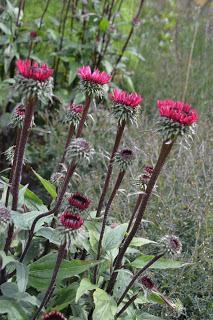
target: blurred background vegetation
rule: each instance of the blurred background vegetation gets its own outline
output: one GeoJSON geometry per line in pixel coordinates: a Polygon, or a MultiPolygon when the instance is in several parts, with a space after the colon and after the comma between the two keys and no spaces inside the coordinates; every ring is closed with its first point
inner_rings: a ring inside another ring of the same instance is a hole
{"type": "MultiPolygon", "coordinates": [[[[47,63],[55,69],[55,98],[53,104],[38,106],[35,119],[36,125],[32,131],[26,156],[28,160],[24,173],[24,179],[26,183],[30,181],[30,187],[46,200],[48,199],[30,171],[32,167],[48,180],[56,166],[63,149],[68,129],[60,121],[63,110],[62,104],[72,101],[79,103],[84,101],[84,96],[78,91],[76,71],[79,66],[88,64],[114,74],[111,87],[116,85],[126,90],[139,92],[144,98],[142,115],[138,127],[128,129],[125,133],[123,146],[135,146],[138,159],[126,178],[113,207],[112,222],[125,221],[129,217],[136,198],[135,190],[131,182],[133,178],[140,174],[144,164],[155,164],[160,144],[160,140],[155,131],[156,111],[156,100],[170,98],[183,99],[199,110],[200,118],[197,134],[190,146],[185,142],[177,146],[159,180],[157,191],[147,211],[146,220],[141,227],[144,237],[149,237],[155,240],[168,233],[179,235],[183,243],[183,260],[192,264],[178,272],[171,271],[155,275],[156,280],[164,291],[173,298],[180,298],[186,309],[179,319],[209,320],[213,317],[211,295],[211,275],[210,244],[212,228],[210,217],[212,181],[211,139],[212,133],[212,78],[213,52],[212,48],[213,12],[213,1],[201,0],[79,0],[50,0],[12,1],[0,0],[0,154],[0,169],[2,174],[8,175],[8,164],[5,160],[4,152],[15,142],[15,130],[9,126],[11,112],[18,101],[17,96],[11,89],[12,79],[15,73],[15,62],[18,57],[26,58],[32,45],[31,58],[47,63]],[[30,36],[30,31],[36,31],[37,35],[33,40],[30,36]]],[[[103,101],[94,103],[85,133],[95,148],[96,154],[87,170],[79,169],[75,175],[71,190],[80,190],[92,197],[95,209],[103,180],[108,157],[112,146],[116,126],[108,110],[108,98],[103,101]]],[[[167,319],[176,319],[177,315],[170,314],[167,309],[153,306],[145,306],[153,313],[167,319]]]]}

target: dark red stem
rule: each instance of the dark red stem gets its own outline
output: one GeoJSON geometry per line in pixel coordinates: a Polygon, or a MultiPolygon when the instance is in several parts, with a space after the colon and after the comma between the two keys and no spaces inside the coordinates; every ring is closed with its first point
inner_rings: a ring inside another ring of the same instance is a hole
{"type": "Polygon", "coordinates": [[[157,179],[174,143],[174,141],[170,141],[172,142],[163,142],[158,160],[147,186],[146,192],[143,197],[143,199],[138,210],[138,213],[134,224],[131,230],[119,251],[119,252],[116,259],[115,260],[114,266],[114,270],[112,274],[107,288],[107,292],[111,294],[117,277],[117,271],[120,267],[122,263],[122,260],[127,249],[132,240],[136,233],[140,224],[147,206],[148,201],[151,195],[153,189],[156,183],[157,179]]]}
{"type": "Polygon", "coordinates": [[[67,151],[67,149],[75,132],[75,128],[71,123],[69,130],[69,131],[66,142],[63,155],[60,161],[59,165],[64,163],[67,151]]]}
{"type": "Polygon", "coordinates": [[[136,294],[129,299],[126,303],[121,309],[115,316],[115,319],[119,318],[126,310],[136,299],[137,298],[139,293],[136,294]]]}
{"type": "Polygon", "coordinates": [[[85,123],[88,113],[91,101],[91,97],[89,96],[86,97],[85,105],[83,111],[83,112],[78,128],[76,136],[76,138],[79,138],[80,137],[85,123]]]}
{"type": "Polygon", "coordinates": [[[118,150],[123,134],[126,123],[125,121],[121,121],[123,122],[120,124],[118,124],[117,132],[114,145],[109,162],[108,169],[104,184],[100,198],[97,210],[96,217],[98,217],[100,216],[104,201],[108,190],[111,177],[113,168],[114,158],[115,155],[118,150]]]}

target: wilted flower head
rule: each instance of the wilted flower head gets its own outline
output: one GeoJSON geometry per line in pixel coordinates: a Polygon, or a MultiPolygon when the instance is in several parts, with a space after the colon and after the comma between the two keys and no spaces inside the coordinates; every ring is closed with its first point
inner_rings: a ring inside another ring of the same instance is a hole
{"type": "Polygon", "coordinates": [[[13,127],[17,127],[16,126],[20,127],[24,124],[23,123],[25,116],[25,106],[21,103],[17,105],[14,109],[11,115],[11,122],[10,122],[13,127]]]}
{"type": "Polygon", "coordinates": [[[135,154],[131,149],[125,148],[116,153],[115,158],[115,162],[117,162],[120,167],[120,169],[124,171],[127,170],[128,166],[130,166],[135,158],[135,154]]]}
{"type": "Polygon", "coordinates": [[[90,206],[91,200],[82,194],[78,192],[77,192],[72,195],[72,196],[68,198],[68,201],[70,205],[71,206],[78,210],[82,211],[86,209],[90,206]]]}
{"type": "MultiPolygon", "coordinates": [[[[146,189],[152,174],[154,169],[152,166],[145,166],[142,174],[137,177],[134,181],[134,184],[140,188],[140,190],[144,192],[146,189]]],[[[154,191],[156,188],[156,186],[154,186],[154,191]]]]}
{"type": "Polygon", "coordinates": [[[66,320],[66,319],[62,313],[58,311],[55,310],[44,314],[43,316],[43,320],[66,320]]]}
{"type": "Polygon", "coordinates": [[[78,75],[81,81],[80,84],[82,90],[88,95],[93,95],[101,97],[103,96],[104,92],[103,86],[110,82],[111,76],[105,72],[102,72],[97,69],[93,72],[91,70],[90,66],[82,66],[82,67],[78,69],[78,75]]]}
{"type": "Polygon", "coordinates": [[[66,110],[63,118],[63,122],[71,124],[76,127],[79,123],[81,116],[81,115],[83,111],[83,105],[77,105],[73,103],[70,103],[66,108],[66,110]]]}
{"type": "Polygon", "coordinates": [[[16,82],[15,86],[17,90],[19,90],[21,94],[27,97],[36,97],[41,100],[50,99],[52,95],[53,81],[52,75],[54,71],[45,64],[40,64],[34,61],[28,59],[24,60],[19,59],[16,64],[18,72],[16,78],[16,82]]]}
{"type": "Polygon", "coordinates": [[[93,152],[93,150],[90,146],[90,145],[85,139],[81,138],[75,138],[77,139],[73,139],[67,149],[67,159],[73,159],[77,160],[86,159],[88,162],[93,152]]]}
{"type": "Polygon", "coordinates": [[[4,206],[0,204],[0,226],[3,225],[7,224],[9,223],[11,219],[11,215],[9,210],[4,206]]]}
{"type": "Polygon", "coordinates": [[[177,254],[177,255],[181,253],[182,251],[182,244],[179,238],[173,235],[165,235],[161,240],[161,242],[165,248],[167,250],[171,253],[173,254],[177,254]]]}
{"type": "Polygon", "coordinates": [[[151,166],[145,166],[144,168],[144,172],[145,172],[150,175],[152,175],[154,168],[151,166]]]}
{"type": "MultiPolygon", "coordinates": [[[[183,102],[170,100],[157,100],[157,106],[159,110],[161,118],[159,122],[159,131],[163,136],[164,140],[172,139],[180,135],[181,136],[188,133],[190,131],[190,127],[197,122],[198,118],[198,114],[196,110],[192,108],[189,104],[183,102]]],[[[193,134],[192,130],[191,131],[193,134]]]]}
{"type": "Polygon", "coordinates": [[[141,284],[147,289],[151,290],[156,288],[156,287],[153,281],[147,276],[142,276],[139,281],[140,281],[141,284]]]}
{"type": "Polygon", "coordinates": [[[112,112],[115,117],[119,122],[123,121],[123,120],[132,122],[136,122],[138,108],[143,99],[142,98],[139,94],[135,93],[129,93],[116,88],[117,89],[114,89],[112,94],[108,95],[113,103],[112,112]]]}
{"type": "Polygon", "coordinates": [[[141,23],[141,19],[137,17],[134,17],[132,20],[133,27],[134,26],[139,26],[141,23]]]}
{"type": "Polygon", "coordinates": [[[70,231],[74,230],[78,230],[82,226],[84,222],[80,214],[76,214],[71,212],[71,211],[66,210],[65,212],[61,214],[59,218],[61,223],[65,228],[66,229],[70,231]]]}

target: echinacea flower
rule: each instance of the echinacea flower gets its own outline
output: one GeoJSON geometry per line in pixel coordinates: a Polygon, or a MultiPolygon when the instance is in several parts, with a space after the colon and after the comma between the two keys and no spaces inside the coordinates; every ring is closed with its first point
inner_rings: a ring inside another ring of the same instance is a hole
{"type": "Polygon", "coordinates": [[[139,281],[140,281],[141,284],[147,289],[151,290],[156,288],[155,284],[154,283],[151,279],[150,277],[146,276],[142,276],[139,281]]]}
{"type": "Polygon", "coordinates": [[[16,82],[15,86],[17,90],[19,90],[22,95],[28,98],[36,97],[41,100],[51,99],[52,95],[53,84],[53,80],[52,76],[54,71],[45,64],[40,64],[34,61],[28,59],[24,60],[19,59],[16,63],[18,74],[17,72],[16,78],[16,82]]]}
{"type": "Polygon", "coordinates": [[[111,78],[111,76],[105,72],[102,72],[97,69],[92,72],[90,66],[82,66],[82,67],[78,69],[78,73],[77,73],[79,77],[81,82],[80,83],[81,88],[86,94],[90,96],[93,95],[97,96],[102,97],[104,93],[104,85],[108,84],[111,78]]]}
{"type": "Polygon", "coordinates": [[[75,128],[78,125],[81,118],[81,116],[83,112],[83,105],[77,105],[73,103],[70,103],[66,108],[66,110],[63,118],[63,122],[71,125],[72,124],[75,128]]]}
{"type": "Polygon", "coordinates": [[[66,230],[73,231],[80,229],[84,222],[80,214],[76,214],[70,211],[67,210],[61,214],[59,218],[61,223],[66,230]]]}
{"type": "Polygon", "coordinates": [[[43,320],[66,320],[65,316],[60,312],[55,310],[44,314],[43,316],[43,320]]]}
{"type": "Polygon", "coordinates": [[[116,153],[115,158],[115,162],[117,162],[120,167],[120,168],[122,171],[126,171],[128,167],[128,166],[132,165],[132,163],[135,158],[135,154],[131,149],[125,148],[116,153]]]}
{"type": "Polygon", "coordinates": [[[89,161],[91,156],[93,152],[93,150],[90,145],[85,139],[81,138],[75,138],[77,139],[73,139],[67,149],[67,159],[81,160],[84,159],[88,161],[89,161]]]}
{"type": "Polygon", "coordinates": [[[138,108],[143,99],[142,98],[139,94],[135,93],[129,93],[116,88],[113,91],[109,96],[111,100],[113,103],[112,112],[115,117],[118,121],[119,123],[124,120],[127,121],[133,122],[137,122],[137,118],[138,108]]]}
{"type": "Polygon", "coordinates": [[[170,253],[178,255],[179,254],[182,252],[182,244],[180,240],[177,236],[171,235],[167,235],[163,237],[160,242],[165,247],[166,251],[167,249],[170,253]]]}
{"type": "Polygon", "coordinates": [[[196,110],[192,108],[189,104],[180,101],[166,100],[157,100],[157,106],[159,110],[161,118],[159,122],[159,127],[158,131],[163,135],[164,140],[174,139],[178,136],[182,136],[190,132],[193,133],[192,129],[195,124],[198,120],[198,114],[196,110]]]}
{"type": "Polygon", "coordinates": [[[82,194],[78,192],[77,192],[68,198],[69,205],[78,210],[82,211],[86,209],[90,206],[91,200],[82,194]]]}

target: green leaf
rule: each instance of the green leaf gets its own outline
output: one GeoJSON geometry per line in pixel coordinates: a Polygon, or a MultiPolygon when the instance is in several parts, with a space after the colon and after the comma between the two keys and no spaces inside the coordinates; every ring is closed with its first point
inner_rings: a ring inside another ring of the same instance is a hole
{"type": "Polygon", "coordinates": [[[57,234],[56,230],[50,227],[41,227],[37,233],[36,232],[36,236],[41,236],[45,238],[46,239],[47,239],[52,243],[59,245],[61,241],[61,240],[58,233],[57,234]]]}
{"type": "MultiPolygon", "coordinates": [[[[50,281],[55,264],[57,255],[57,253],[51,253],[32,263],[29,267],[29,285],[40,290],[44,290],[48,285],[50,281]]],[[[81,273],[96,265],[98,261],[84,260],[76,260],[69,261],[65,259],[62,263],[57,277],[57,283],[65,279],[72,277],[81,273]]]]}
{"type": "Polygon", "coordinates": [[[2,30],[5,34],[10,35],[11,35],[11,31],[10,30],[6,25],[1,22],[0,23],[0,30],[2,30]]]}
{"type": "Polygon", "coordinates": [[[93,290],[97,288],[97,286],[93,284],[88,280],[90,279],[84,278],[83,278],[80,283],[79,287],[76,294],[76,298],[75,302],[77,303],[78,301],[81,297],[83,295],[89,291],[89,290],[93,290]]]}
{"type": "Polygon", "coordinates": [[[3,297],[1,297],[0,300],[0,314],[7,314],[8,317],[7,320],[25,320],[29,319],[29,318],[21,307],[20,304],[15,301],[16,300],[7,299],[3,297]]]}
{"type": "Polygon", "coordinates": [[[7,256],[3,250],[1,250],[0,253],[0,258],[2,265],[2,269],[8,264],[12,262],[15,263],[16,261],[13,256],[7,256]]]}
{"type": "Polygon", "coordinates": [[[56,199],[57,195],[56,188],[51,182],[47,180],[42,177],[32,169],[32,170],[35,175],[39,180],[48,193],[49,193],[53,200],[56,199]]]}
{"type": "MultiPolygon", "coordinates": [[[[11,214],[13,221],[16,227],[20,228],[22,230],[29,230],[35,218],[42,213],[44,212],[42,211],[31,211],[26,213],[12,212],[11,214]]],[[[49,223],[52,219],[52,215],[50,215],[40,219],[37,223],[35,228],[35,232],[39,230],[44,223],[49,223]]]]}
{"type": "MultiPolygon", "coordinates": [[[[189,263],[184,263],[180,261],[172,260],[173,259],[160,258],[159,260],[155,262],[152,266],[149,267],[152,269],[174,269],[183,267],[189,265],[189,263]]],[[[131,261],[131,266],[137,268],[142,268],[155,256],[141,254],[140,256],[136,258],[132,263],[131,261]]]]}
{"type": "Polygon", "coordinates": [[[103,17],[99,23],[99,27],[101,31],[106,32],[109,27],[110,24],[109,23],[108,19],[104,17],[103,17]]]}
{"type": "Polygon", "coordinates": [[[106,228],[103,239],[102,244],[103,249],[106,251],[113,250],[111,249],[118,248],[125,234],[127,228],[127,224],[125,223],[126,224],[122,224],[113,229],[109,227],[106,228]]]}
{"type": "Polygon", "coordinates": [[[58,289],[56,292],[56,297],[51,306],[55,309],[60,311],[64,309],[69,305],[75,302],[76,291],[79,285],[77,282],[75,282],[73,283],[67,287],[58,289]]]}
{"type": "Polygon", "coordinates": [[[113,320],[115,315],[117,311],[117,306],[115,301],[113,297],[107,294],[104,290],[97,288],[94,293],[93,296],[95,305],[95,309],[93,315],[93,320],[113,320]]]}
{"type": "Polygon", "coordinates": [[[28,280],[28,270],[27,266],[22,263],[18,262],[16,262],[16,278],[19,292],[25,292],[27,286],[28,280]]]}
{"type": "Polygon", "coordinates": [[[152,243],[152,244],[156,244],[156,242],[145,238],[139,237],[134,237],[130,244],[130,246],[140,247],[141,246],[152,243]]]}

